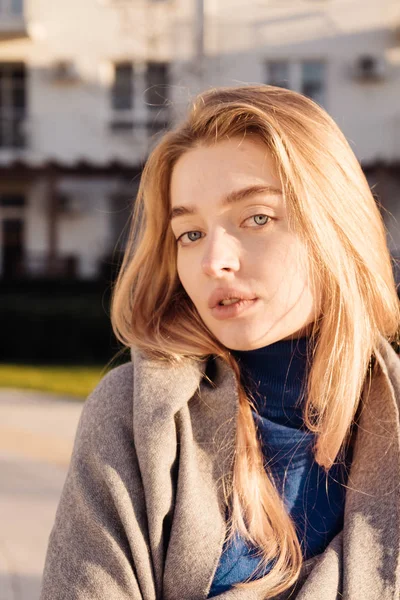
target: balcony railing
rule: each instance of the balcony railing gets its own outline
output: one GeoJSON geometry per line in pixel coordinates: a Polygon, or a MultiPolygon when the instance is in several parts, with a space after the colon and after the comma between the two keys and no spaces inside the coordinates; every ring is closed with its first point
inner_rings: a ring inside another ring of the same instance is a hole
{"type": "Polygon", "coordinates": [[[126,111],[122,115],[120,111],[113,114],[109,124],[111,129],[114,133],[123,132],[145,132],[150,136],[151,136],[159,132],[167,130],[171,124],[171,116],[169,110],[161,107],[157,109],[149,110],[147,115],[143,118],[138,118],[130,111],[126,111]]]}

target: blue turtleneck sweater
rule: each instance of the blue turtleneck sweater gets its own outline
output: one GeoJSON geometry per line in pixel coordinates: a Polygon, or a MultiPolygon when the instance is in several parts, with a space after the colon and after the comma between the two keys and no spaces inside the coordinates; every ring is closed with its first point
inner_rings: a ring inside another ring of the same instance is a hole
{"type": "MultiPolygon", "coordinates": [[[[308,370],[306,357],[310,344],[310,338],[304,337],[292,340],[283,340],[256,350],[232,352],[240,365],[244,387],[254,396],[257,412],[252,410],[256,425],[260,434],[263,452],[288,512],[294,521],[305,559],[321,553],[343,526],[346,474],[351,461],[350,450],[347,454],[345,464],[334,465],[327,474],[314,460],[312,449],[316,437],[304,426],[303,417],[305,397],[301,398],[302,384],[307,380],[308,370]]],[[[233,584],[243,581],[249,577],[259,564],[256,548],[249,548],[237,535],[233,544],[224,546],[208,598],[231,588],[233,584]]],[[[260,577],[268,572],[270,567],[256,576],[260,577]]]]}

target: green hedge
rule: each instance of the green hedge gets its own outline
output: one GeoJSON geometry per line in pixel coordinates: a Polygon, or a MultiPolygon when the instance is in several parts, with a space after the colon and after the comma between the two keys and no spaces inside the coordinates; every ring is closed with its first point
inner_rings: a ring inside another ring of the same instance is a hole
{"type": "Polygon", "coordinates": [[[102,283],[93,283],[71,282],[67,283],[47,282],[26,283],[3,285],[0,297],[0,362],[8,362],[38,364],[104,364],[114,357],[120,348],[112,332],[109,316],[110,296],[110,287],[102,283]]]}

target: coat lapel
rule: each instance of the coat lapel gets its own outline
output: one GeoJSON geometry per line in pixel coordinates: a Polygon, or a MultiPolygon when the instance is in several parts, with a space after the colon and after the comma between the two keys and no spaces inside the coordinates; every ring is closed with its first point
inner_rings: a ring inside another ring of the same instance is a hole
{"type": "Polygon", "coordinates": [[[140,353],[133,350],[134,378],[134,439],[145,492],[150,546],[154,567],[157,595],[164,600],[198,600],[206,598],[222,549],[225,532],[225,517],[221,484],[223,478],[229,479],[232,469],[238,400],[233,372],[220,360],[212,361],[213,374],[212,383],[203,378],[206,365],[202,362],[188,361],[172,368],[147,359],[140,353]]]}
{"type": "MultiPolygon", "coordinates": [[[[148,525],[149,547],[152,560],[157,598],[163,598],[163,587],[164,569],[169,543],[171,525],[178,526],[175,508],[178,493],[176,480],[185,477],[181,471],[186,461],[180,461],[179,445],[182,434],[179,415],[182,408],[187,410],[188,399],[194,396],[201,378],[200,365],[195,362],[185,362],[173,368],[166,363],[150,360],[138,351],[132,349],[132,359],[134,371],[133,380],[133,422],[134,442],[139,464],[146,501],[145,508],[148,525]]],[[[171,566],[175,576],[180,579],[180,562],[171,566]]],[[[179,524],[183,517],[179,514],[179,524]]]]}
{"type": "Polygon", "coordinates": [[[203,381],[199,391],[182,410],[179,416],[179,430],[178,437],[180,446],[179,473],[174,517],[166,560],[164,580],[164,600],[202,600],[207,597],[213,575],[220,557],[225,534],[225,510],[223,501],[222,478],[229,479],[232,471],[238,402],[233,373],[220,361],[213,361],[216,367],[213,386],[203,381]]]}

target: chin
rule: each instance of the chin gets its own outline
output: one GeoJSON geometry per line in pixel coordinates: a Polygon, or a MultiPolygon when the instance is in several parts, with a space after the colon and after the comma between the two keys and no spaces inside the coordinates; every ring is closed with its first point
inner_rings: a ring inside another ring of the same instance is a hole
{"type": "Polygon", "coordinates": [[[247,335],[242,331],[234,335],[229,335],[222,333],[220,335],[214,334],[220,342],[223,345],[230,350],[234,350],[241,351],[251,350],[265,346],[275,341],[272,336],[264,335],[261,340],[259,334],[247,335]]]}
{"type": "Polygon", "coordinates": [[[274,331],[268,330],[260,336],[260,332],[258,331],[246,332],[242,330],[237,332],[218,332],[214,333],[215,337],[227,348],[230,350],[242,351],[253,350],[267,346],[279,341],[293,339],[306,335],[308,328],[294,331],[274,331]]]}

